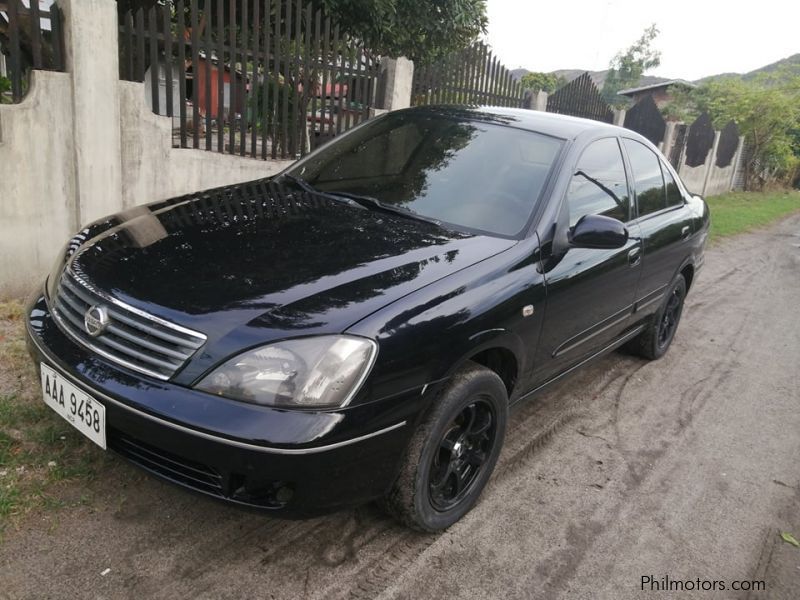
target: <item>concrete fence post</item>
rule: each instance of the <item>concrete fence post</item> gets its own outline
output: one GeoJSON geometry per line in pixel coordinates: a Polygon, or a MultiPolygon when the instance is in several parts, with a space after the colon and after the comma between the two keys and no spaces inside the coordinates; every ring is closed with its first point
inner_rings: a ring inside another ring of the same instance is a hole
{"type": "Polygon", "coordinates": [[[701,195],[705,196],[707,191],[711,173],[716,163],[716,156],[721,133],[720,131],[715,131],[715,136],[710,154],[707,156],[705,164],[706,168],[701,195]]]}
{"type": "Polygon", "coordinates": [[[414,69],[414,63],[403,56],[395,59],[387,58],[381,59],[381,78],[382,90],[379,90],[378,97],[380,104],[379,108],[390,111],[411,107],[414,69]]]}
{"type": "Polygon", "coordinates": [[[669,158],[673,146],[675,141],[675,134],[677,126],[680,123],[673,121],[668,121],[666,125],[664,137],[660,145],[660,150],[665,157],[669,158]]]}
{"type": "Polygon", "coordinates": [[[60,0],[59,4],[64,11],[66,66],[72,80],[73,110],[73,129],[76,183],[76,228],[122,207],[120,105],[118,80],[119,78],[117,4],[106,0],[60,0]]]}
{"type": "Polygon", "coordinates": [[[546,112],[547,108],[548,97],[549,97],[548,93],[542,90],[538,90],[534,95],[533,105],[533,109],[536,110],[546,112]]]}
{"type": "Polygon", "coordinates": [[[731,177],[729,184],[729,190],[733,190],[739,171],[741,155],[743,151],[745,138],[744,136],[740,136],[739,141],[736,152],[732,160],[733,167],[731,177]]]}
{"type": "Polygon", "coordinates": [[[614,109],[613,111],[614,113],[613,124],[620,127],[624,126],[624,123],[626,115],[626,109],[614,109]]]}

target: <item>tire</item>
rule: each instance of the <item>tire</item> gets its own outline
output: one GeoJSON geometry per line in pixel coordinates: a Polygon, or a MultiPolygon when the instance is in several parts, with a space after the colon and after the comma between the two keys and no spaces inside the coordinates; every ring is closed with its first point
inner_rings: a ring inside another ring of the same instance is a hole
{"type": "Polygon", "coordinates": [[[630,342],[628,346],[632,353],[650,360],[660,359],[669,349],[679,324],[687,291],[684,275],[678,274],[672,283],[661,306],[645,330],[630,342]]]}
{"type": "Polygon", "coordinates": [[[508,411],[508,398],[505,386],[499,376],[492,371],[475,363],[470,362],[455,374],[436,399],[422,423],[411,439],[398,477],[383,502],[384,509],[407,526],[424,532],[435,532],[445,529],[463,517],[476,503],[496,464],[506,432],[508,411]]]}

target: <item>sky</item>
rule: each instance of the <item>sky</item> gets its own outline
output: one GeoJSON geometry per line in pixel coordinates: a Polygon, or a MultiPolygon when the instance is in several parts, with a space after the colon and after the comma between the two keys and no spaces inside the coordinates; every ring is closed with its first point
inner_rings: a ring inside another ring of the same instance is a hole
{"type": "Polygon", "coordinates": [[[550,71],[558,69],[603,70],[616,53],[632,44],[651,23],[656,23],[661,32],[653,46],[662,52],[661,66],[648,72],[652,75],[693,80],[724,72],[746,72],[800,52],[800,0],[759,0],[753,3],[700,0],[671,0],[667,2],[648,2],[643,0],[557,0],[551,3],[532,0],[487,0],[489,26],[486,40],[508,69],[525,68],[532,71],[550,71]]]}

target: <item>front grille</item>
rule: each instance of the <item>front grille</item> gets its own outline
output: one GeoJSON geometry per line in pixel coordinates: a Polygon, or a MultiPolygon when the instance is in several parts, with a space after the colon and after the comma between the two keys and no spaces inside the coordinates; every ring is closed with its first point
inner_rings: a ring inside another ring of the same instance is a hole
{"type": "Polygon", "coordinates": [[[222,476],[209,466],[182,458],[134,439],[116,431],[111,431],[110,444],[111,448],[132,462],[153,473],[172,481],[215,496],[224,497],[222,480],[222,476]]]}
{"type": "Polygon", "coordinates": [[[190,358],[205,341],[204,335],[164,321],[119,301],[100,294],[85,282],[66,269],[61,276],[51,307],[58,323],[69,336],[89,349],[118,364],[162,380],[167,380],[190,358]],[[103,332],[93,337],[87,332],[84,319],[88,310],[93,307],[103,307],[107,313],[109,321],[103,332]]]}

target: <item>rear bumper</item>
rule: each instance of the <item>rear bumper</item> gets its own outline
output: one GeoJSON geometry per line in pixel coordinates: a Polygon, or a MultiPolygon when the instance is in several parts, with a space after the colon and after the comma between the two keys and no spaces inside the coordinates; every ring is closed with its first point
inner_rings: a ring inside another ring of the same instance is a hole
{"type": "Polygon", "coordinates": [[[29,350],[35,361],[50,364],[106,407],[108,447],[157,476],[206,495],[291,516],[303,516],[360,504],[381,496],[390,488],[424,400],[419,390],[412,390],[394,398],[372,402],[335,412],[306,412],[279,410],[227,400],[167,382],[153,380],[115,366],[71,341],[53,321],[43,297],[34,297],[27,309],[27,334],[29,350]]]}

